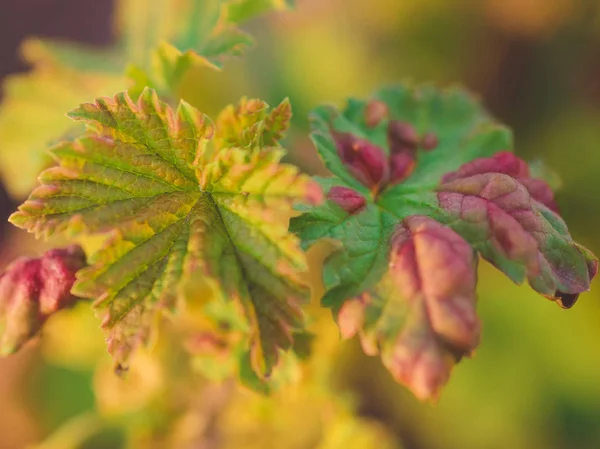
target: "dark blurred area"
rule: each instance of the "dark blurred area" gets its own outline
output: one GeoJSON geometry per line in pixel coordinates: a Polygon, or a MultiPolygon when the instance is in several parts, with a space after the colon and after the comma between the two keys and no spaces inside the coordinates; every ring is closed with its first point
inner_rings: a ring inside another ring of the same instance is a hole
{"type": "MultiPolygon", "coordinates": [[[[556,198],[573,238],[600,255],[600,1],[591,0],[297,0],[297,11],[272,15],[253,21],[247,28],[259,41],[246,60],[229,63],[222,74],[202,76],[202,82],[191,76],[181,94],[194,105],[218,108],[245,95],[262,97],[273,105],[288,95],[294,108],[294,127],[287,138],[292,160],[307,171],[321,171],[308,137],[308,112],[321,102],[342,102],[347,96],[365,96],[383,84],[406,80],[465,85],[475,92],[493,115],[513,128],[517,154],[528,160],[541,160],[556,171],[564,183],[556,198]]],[[[336,355],[333,384],[336,391],[355,393],[358,413],[383,425],[404,449],[600,449],[600,301],[600,284],[596,280],[591,293],[583,294],[574,310],[564,311],[534,294],[527,286],[516,287],[484,263],[480,271],[480,311],[484,325],[483,342],[475,358],[459,365],[438,406],[417,403],[407,391],[394,383],[377,359],[364,356],[354,341],[344,344],[336,355]]],[[[94,407],[93,373],[88,364],[69,366],[35,346],[15,357],[0,361],[0,449],[16,449],[39,441],[73,416],[94,407]]],[[[91,46],[109,46],[115,41],[113,13],[118,0],[0,0],[0,77],[28,69],[19,57],[19,43],[27,36],[59,38],[91,46]]],[[[1,244],[0,259],[5,263],[21,251],[36,248],[36,244],[12,230],[8,241],[6,219],[17,203],[0,191],[1,244]]],[[[86,349],[73,352],[84,358],[86,349]]],[[[301,449],[282,443],[281,448],[301,449]]]]}

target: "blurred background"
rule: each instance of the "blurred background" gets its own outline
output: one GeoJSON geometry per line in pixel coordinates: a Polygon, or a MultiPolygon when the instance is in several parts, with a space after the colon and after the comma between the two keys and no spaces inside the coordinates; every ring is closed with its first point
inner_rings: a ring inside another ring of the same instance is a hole
{"type": "MultiPolygon", "coordinates": [[[[517,154],[528,160],[544,160],[564,181],[556,199],[574,238],[600,255],[600,1],[586,0],[297,0],[297,10],[266,15],[243,27],[257,38],[258,46],[242,60],[228,61],[222,73],[200,71],[189,75],[181,87],[181,96],[210,115],[242,96],[259,97],[274,105],[288,95],[294,108],[293,128],[287,139],[289,158],[309,172],[323,172],[308,138],[307,112],[322,101],[341,104],[347,96],[365,96],[382,85],[407,79],[465,85],[479,95],[491,113],[514,129],[517,154]]],[[[182,416],[181,428],[207,427],[214,435],[193,448],[303,448],[508,449],[599,449],[600,443],[600,282],[568,312],[533,293],[527,286],[516,287],[484,263],[480,268],[479,309],[484,326],[482,343],[474,359],[459,364],[437,405],[418,403],[403,387],[396,385],[377,359],[364,356],[355,340],[339,344],[337,331],[318,316],[313,324],[319,349],[310,379],[319,383],[278,397],[269,404],[246,393],[215,391],[204,385],[195,417],[182,416]]],[[[178,447],[173,441],[135,446],[114,418],[131,420],[136,429],[155,426],[151,411],[157,397],[179,380],[146,364],[138,379],[136,396],[95,365],[107,363],[101,333],[87,308],[83,307],[53,317],[41,343],[31,345],[19,354],[0,361],[0,449],[20,449],[52,437],[44,448],[178,447]]],[[[28,149],[42,147],[63,133],[51,134],[68,120],[46,104],[51,93],[66,103],[63,112],[90,98],[74,74],[48,63],[27,74],[40,49],[31,46],[23,59],[20,44],[30,36],[65,39],[78,45],[77,61],[69,61],[70,54],[61,55],[61,61],[95,73],[89,77],[105,95],[124,88],[107,67],[102,76],[80,54],[103,52],[115,46],[119,38],[121,4],[115,0],[0,0],[0,81],[3,85],[4,117],[0,117],[0,147],[4,187],[0,196],[0,259],[4,265],[18,255],[38,254],[44,245],[9,227],[5,220],[35,182],[36,163],[29,160],[28,149]],[[47,142],[22,141],[27,128],[5,111],[19,109],[37,128],[48,127],[47,142]],[[51,71],[64,84],[43,83],[51,71]],[[35,87],[28,86],[29,76],[38,76],[35,87]]],[[[315,251],[309,255],[316,272],[322,255],[315,251]]]]}

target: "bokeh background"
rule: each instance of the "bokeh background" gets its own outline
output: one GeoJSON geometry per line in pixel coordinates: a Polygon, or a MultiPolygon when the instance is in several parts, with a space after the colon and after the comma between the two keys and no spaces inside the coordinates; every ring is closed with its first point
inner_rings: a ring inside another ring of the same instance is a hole
{"type": "MultiPolygon", "coordinates": [[[[288,95],[294,108],[293,128],[287,137],[290,159],[311,173],[323,172],[308,138],[307,112],[322,101],[342,104],[347,96],[365,96],[384,84],[403,80],[430,81],[443,85],[462,84],[476,92],[493,115],[514,129],[517,155],[529,160],[542,160],[556,171],[564,183],[556,199],[575,239],[600,255],[600,1],[592,0],[297,0],[297,11],[276,13],[255,20],[243,27],[257,38],[259,44],[245,59],[228,62],[223,73],[193,72],[184,83],[180,95],[209,114],[244,95],[260,97],[274,105],[288,95]]],[[[456,449],[599,449],[600,443],[600,284],[598,280],[573,309],[565,311],[533,293],[527,286],[516,287],[486,264],[480,265],[479,310],[484,324],[483,341],[474,359],[459,364],[438,405],[418,403],[403,387],[396,385],[377,359],[364,356],[355,340],[338,344],[336,329],[317,320],[319,355],[313,364],[328,363],[321,386],[309,394],[294,392],[267,405],[247,395],[238,396],[217,416],[219,437],[194,448],[355,448],[456,449]],[[325,411],[335,417],[334,421],[314,419],[325,411]],[[345,407],[332,406],[333,397],[344,398],[345,407]]],[[[122,386],[112,387],[95,366],[98,359],[105,361],[102,336],[93,317],[82,309],[53,318],[41,343],[33,344],[19,354],[0,361],[0,449],[20,449],[62,432],[48,448],[125,448],[125,440],[120,429],[104,431],[80,445],[64,443],[83,430],[97,426],[92,410],[118,408],[121,401],[152,407],[143,395],[163,391],[155,385],[177,382],[177,378],[161,378],[148,363],[137,386],[145,390],[133,397],[122,386]]],[[[119,36],[115,23],[117,0],[0,0],[0,77],[7,85],[29,67],[19,56],[19,44],[27,36],[63,38],[99,50],[113,46],[119,36]]],[[[4,222],[19,202],[19,193],[3,191],[0,197],[1,238],[0,259],[4,265],[17,255],[38,253],[44,246],[4,222]]],[[[32,183],[31,177],[19,172],[4,177],[4,182],[32,183]]],[[[209,391],[199,401],[219,405],[219,393],[209,391]]],[[[46,120],[46,113],[33,109],[28,121],[46,120]]],[[[11,140],[0,140],[3,154],[11,151],[11,140]]],[[[316,272],[321,253],[310,254],[316,272]]],[[[129,407],[122,416],[135,416],[129,407]]]]}

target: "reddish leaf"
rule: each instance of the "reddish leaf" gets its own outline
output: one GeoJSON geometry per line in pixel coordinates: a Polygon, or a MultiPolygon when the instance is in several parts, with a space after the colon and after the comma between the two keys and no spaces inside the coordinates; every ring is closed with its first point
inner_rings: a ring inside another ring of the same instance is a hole
{"type": "Polygon", "coordinates": [[[415,128],[409,123],[396,120],[391,120],[388,125],[387,136],[391,154],[395,153],[404,152],[406,149],[415,151],[418,146],[419,142],[419,137],[415,128]]]}
{"type": "Polygon", "coordinates": [[[579,293],[589,290],[590,281],[597,269],[597,262],[594,256],[573,241],[563,221],[541,201],[540,189],[531,187],[540,186],[541,181],[529,179],[528,167],[524,162],[508,153],[501,153],[493,158],[479,159],[464,165],[456,172],[446,175],[439,189],[438,197],[441,207],[450,213],[453,227],[482,254],[484,258],[494,264],[516,282],[522,282],[526,277],[533,288],[566,308],[573,305],[579,293]]]}
{"type": "Polygon", "coordinates": [[[403,152],[395,153],[390,156],[390,167],[391,171],[390,180],[392,184],[396,184],[402,181],[408,177],[414,169],[415,163],[415,159],[413,154],[409,151],[405,151],[403,152]]]}
{"type": "Polygon", "coordinates": [[[373,190],[378,190],[379,185],[383,185],[387,182],[389,175],[389,169],[386,155],[382,149],[366,140],[359,138],[348,133],[337,133],[333,133],[339,157],[342,162],[357,180],[367,187],[373,190]]]}
{"type": "Polygon", "coordinates": [[[475,309],[476,259],[470,245],[451,229],[427,217],[413,216],[406,219],[393,236],[388,273],[375,289],[345,303],[339,313],[339,324],[343,335],[347,337],[357,332],[361,333],[365,353],[373,354],[381,347],[383,361],[395,378],[406,385],[421,399],[436,398],[442,386],[447,382],[452,367],[462,356],[471,354],[479,342],[480,326],[475,309]]]}
{"type": "Polygon", "coordinates": [[[558,209],[554,199],[554,194],[548,184],[541,180],[532,178],[527,163],[508,151],[498,153],[492,157],[488,158],[479,158],[463,165],[457,171],[449,173],[443,177],[442,182],[449,182],[457,179],[470,177],[477,174],[490,173],[500,173],[505,174],[519,180],[520,183],[525,186],[532,198],[548,207],[553,211],[558,213],[558,209]]]}

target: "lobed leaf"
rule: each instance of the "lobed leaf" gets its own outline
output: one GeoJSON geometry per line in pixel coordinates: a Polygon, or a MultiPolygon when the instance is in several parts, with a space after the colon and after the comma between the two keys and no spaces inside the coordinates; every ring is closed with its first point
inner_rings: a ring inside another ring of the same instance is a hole
{"type": "Polygon", "coordinates": [[[22,199],[34,188],[38,174],[52,162],[45,149],[58,141],[82,130],[63,116],[65,111],[89,98],[112,94],[127,87],[133,97],[138,97],[147,85],[176,98],[181,80],[191,68],[204,67],[214,70],[222,66],[227,58],[240,56],[255,43],[252,37],[237,28],[240,23],[262,13],[286,8],[288,2],[273,0],[151,0],[122,0],[117,3],[116,25],[120,32],[118,46],[101,51],[62,42],[34,39],[27,40],[21,50],[24,58],[32,67],[31,72],[9,76],[3,86],[4,96],[0,111],[0,173],[12,197],[22,199]],[[129,80],[120,75],[124,70],[129,80]],[[172,41],[175,45],[167,44],[165,40],[172,41]]]}
{"type": "MultiPolygon", "coordinates": [[[[317,202],[321,199],[318,186],[292,166],[281,164],[283,149],[256,145],[247,148],[229,147],[218,151],[213,136],[221,132],[205,116],[183,101],[175,111],[159,100],[155,91],[146,88],[136,104],[125,92],[81,106],[68,115],[89,124],[90,131],[75,141],[60,144],[51,151],[58,165],[45,171],[40,178],[42,183],[11,218],[12,223],[40,235],[110,232],[112,237],[104,247],[90,257],[90,267],[80,271],[73,292],[79,296],[96,299],[95,306],[104,314],[103,327],[109,331],[108,348],[123,367],[133,350],[148,339],[152,325],[162,313],[175,310],[177,302],[191,283],[205,282],[217,286],[218,296],[241,304],[249,324],[253,367],[262,376],[268,376],[280,353],[293,344],[292,331],[302,328],[302,316],[299,306],[309,294],[298,275],[307,265],[295,237],[287,232],[288,219],[296,202],[317,202]]],[[[204,301],[193,296],[190,301],[204,301]]]]}
{"type": "Polygon", "coordinates": [[[318,179],[328,200],[322,205],[298,207],[303,214],[291,221],[291,230],[300,237],[305,248],[322,239],[332,239],[338,246],[323,264],[323,281],[326,291],[321,302],[335,312],[344,337],[359,333],[367,353],[381,352],[384,363],[397,380],[407,385],[420,398],[436,398],[456,360],[471,353],[478,342],[479,326],[475,313],[474,280],[475,252],[493,263],[517,283],[527,278],[535,290],[569,308],[580,293],[587,290],[598,266],[595,257],[572,239],[558,214],[552,191],[546,183],[532,176],[526,163],[505,150],[512,148],[510,132],[493,121],[474,99],[460,89],[440,91],[432,87],[403,85],[381,90],[368,101],[350,99],[343,112],[329,106],[318,107],[312,115],[313,141],[332,177],[318,179]]]}

